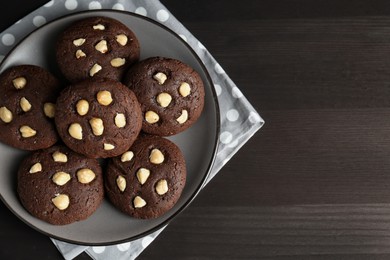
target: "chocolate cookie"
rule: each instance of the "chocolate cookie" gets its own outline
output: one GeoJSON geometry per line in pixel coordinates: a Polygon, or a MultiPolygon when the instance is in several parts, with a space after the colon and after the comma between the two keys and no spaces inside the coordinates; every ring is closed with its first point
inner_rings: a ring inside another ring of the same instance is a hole
{"type": "Polygon", "coordinates": [[[60,69],[66,78],[72,82],[76,82],[93,77],[108,78],[120,81],[124,72],[126,71],[128,67],[139,59],[140,51],[139,43],[134,33],[125,25],[114,19],[106,17],[92,17],[80,20],[69,26],[58,38],[56,48],[56,59],[60,69]]]}
{"type": "Polygon", "coordinates": [[[103,180],[101,167],[96,159],[89,159],[72,151],[64,146],[53,146],[47,149],[36,151],[23,160],[18,171],[17,182],[17,191],[22,204],[27,211],[34,216],[42,220],[55,225],[63,225],[86,219],[95,212],[103,200],[104,194],[103,180]]]}
{"type": "Polygon", "coordinates": [[[57,100],[57,108],[55,120],[59,135],[66,145],[73,150],[92,158],[104,158],[117,156],[128,150],[137,137],[141,129],[142,121],[142,115],[140,107],[136,97],[133,92],[119,82],[107,79],[91,79],[69,86],[63,90],[57,100]]]}
{"type": "Polygon", "coordinates": [[[142,130],[150,134],[165,136],[174,135],[190,127],[199,117],[203,109],[205,92],[202,80],[197,72],[190,67],[179,60],[158,57],[154,57],[142,61],[131,68],[125,76],[124,82],[130,89],[134,91],[141,105],[143,116],[143,121],[142,130]]]}
{"type": "Polygon", "coordinates": [[[0,75],[0,87],[1,91],[0,102],[0,141],[13,147],[25,150],[35,150],[49,147],[58,141],[58,137],[54,123],[55,104],[56,98],[61,89],[61,84],[51,73],[40,67],[33,65],[20,65],[9,68],[0,75]]]}
{"type": "Polygon", "coordinates": [[[109,199],[116,207],[125,213],[136,218],[146,219],[155,218],[161,216],[175,205],[179,198],[185,185],[186,179],[186,168],[184,158],[179,148],[172,142],[162,137],[156,136],[140,136],[129,150],[121,155],[110,160],[105,177],[105,189],[109,199]]]}

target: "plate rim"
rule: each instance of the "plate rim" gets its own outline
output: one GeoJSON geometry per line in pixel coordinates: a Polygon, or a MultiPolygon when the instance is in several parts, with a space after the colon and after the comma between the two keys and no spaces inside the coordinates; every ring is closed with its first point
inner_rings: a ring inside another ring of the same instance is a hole
{"type": "MultiPolygon", "coordinates": [[[[214,105],[216,120],[215,137],[216,137],[213,144],[212,155],[207,165],[207,169],[201,181],[194,191],[184,203],[181,207],[180,207],[170,216],[165,220],[152,228],[137,235],[126,238],[113,241],[101,242],[93,242],[79,241],[61,237],[57,235],[47,232],[37,227],[28,221],[15,211],[9,203],[5,199],[1,191],[0,192],[0,199],[13,214],[21,221],[40,233],[57,240],[69,243],[86,246],[108,246],[133,241],[146,236],[157,231],[165,227],[174,219],[188,207],[204,187],[210,175],[217,156],[217,153],[219,145],[219,137],[221,124],[220,119],[220,108],[214,84],[206,66],[192,47],[178,34],[163,24],[151,18],[142,15],[127,11],[108,9],[100,9],[98,10],[85,10],[63,15],[53,19],[41,26],[33,30],[20,39],[6,54],[0,64],[0,71],[6,69],[4,63],[15,50],[17,48],[29,37],[36,32],[43,29],[53,23],[69,17],[80,16],[84,14],[103,13],[118,13],[139,18],[140,19],[151,23],[161,28],[172,35],[185,45],[195,58],[202,69],[211,88],[213,105],[214,105]]],[[[100,14],[99,16],[104,16],[104,14],[100,14]]],[[[66,228],[66,224],[62,227],[66,228]]]]}

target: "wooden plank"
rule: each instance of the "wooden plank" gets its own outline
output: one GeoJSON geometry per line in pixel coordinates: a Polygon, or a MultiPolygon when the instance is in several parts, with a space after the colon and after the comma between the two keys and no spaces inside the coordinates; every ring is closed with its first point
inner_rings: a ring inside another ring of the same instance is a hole
{"type": "Polygon", "coordinates": [[[168,258],[213,259],[217,258],[230,259],[257,259],[262,258],[283,259],[280,257],[294,257],[294,259],[306,259],[304,257],[310,257],[321,256],[325,259],[335,259],[334,256],[344,259],[352,259],[370,254],[374,257],[383,255],[390,256],[390,204],[342,204],[340,205],[310,205],[263,207],[249,207],[203,206],[191,207],[159,236],[141,256],[140,259],[155,259],[163,253],[156,248],[164,248],[164,257],[168,258]],[[190,222],[193,228],[187,227],[190,222]]]}

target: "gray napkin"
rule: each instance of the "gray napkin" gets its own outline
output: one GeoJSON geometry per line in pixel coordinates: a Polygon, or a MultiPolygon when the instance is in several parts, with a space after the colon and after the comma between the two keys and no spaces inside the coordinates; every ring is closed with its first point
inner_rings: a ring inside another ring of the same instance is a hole
{"type": "MultiPolygon", "coordinates": [[[[184,39],[195,51],[206,66],[213,81],[218,98],[221,115],[221,131],[219,139],[220,144],[217,153],[216,159],[207,183],[212,179],[240,148],[264,124],[263,120],[222,68],[206,49],[159,1],[127,0],[102,0],[98,1],[84,0],[52,0],[20,20],[0,34],[0,61],[14,45],[30,32],[46,23],[63,15],[84,10],[99,9],[115,9],[138,13],[160,22],[174,31],[184,39]]],[[[53,242],[63,255],[65,259],[72,259],[81,253],[85,251],[94,259],[135,259],[159,234],[164,228],[137,240],[121,244],[108,246],[79,246],[52,239],[53,242]]]]}

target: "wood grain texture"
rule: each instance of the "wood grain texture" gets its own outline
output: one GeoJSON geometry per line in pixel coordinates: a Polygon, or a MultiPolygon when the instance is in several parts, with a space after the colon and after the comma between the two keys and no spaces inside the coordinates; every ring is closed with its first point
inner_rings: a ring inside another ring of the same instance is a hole
{"type": "Polygon", "coordinates": [[[164,248],[164,252],[157,250],[147,249],[140,259],[157,259],[162,253],[168,258],[214,259],[219,258],[227,259],[290,258],[296,258],[322,256],[356,257],[366,254],[378,255],[390,252],[390,209],[387,204],[353,205],[343,204],[345,205],[317,205],[262,207],[191,207],[191,213],[181,217],[175,224],[176,228],[167,232],[172,234],[164,240],[165,233],[155,241],[156,247],[164,248]],[[188,231],[187,223],[196,226],[196,230],[188,231]],[[181,241],[167,239],[172,237],[181,237],[181,241]]]}
{"type": "MultiPolygon", "coordinates": [[[[390,259],[390,30],[390,2],[382,0],[365,1],[329,0],[263,0],[221,1],[162,0],[164,4],[209,50],[265,120],[266,124],[237,154],[205,188],[190,206],[172,222],[158,238],[141,255],[139,259],[352,259],[390,259]]],[[[4,205],[0,204],[0,258],[29,259],[33,256],[42,259],[62,259],[51,241],[15,218],[4,205]],[[22,244],[24,249],[15,251],[9,249],[22,244]]],[[[30,1],[21,5],[21,0],[15,0],[10,5],[21,7],[13,13],[6,9],[0,11],[0,28],[4,28],[45,1],[30,1]]],[[[75,259],[90,259],[85,253],[75,259]]]]}
{"type": "Polygon", "coordinates": [[[184,213],[170,225],[142,255],[139,259],[156,259],[163,251],[169,257],[181,259],[214,259],[218,257],[226,259],[389,259],[389,184],[390,125],[389,121],[390,61],[389,56],[390,30],[389,5],[383,1],[360,1],[352,3],[347,1],[259,1],[240,1],[239,5],[216,0],[208,7],[202,5],[202,16],[212,12],[214,18],[196,19],[196,14],[170,1],[163,1],[180,20],[203,42],[255,107],[259,110],[266,121],[264,128],[236,155],[184,213]]]}

